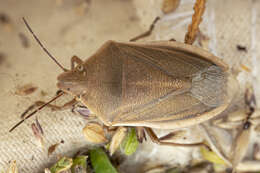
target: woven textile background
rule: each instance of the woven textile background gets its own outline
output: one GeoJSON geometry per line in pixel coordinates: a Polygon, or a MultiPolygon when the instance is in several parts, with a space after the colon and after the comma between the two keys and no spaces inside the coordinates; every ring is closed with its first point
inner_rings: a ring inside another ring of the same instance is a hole
{"type": "MultiPolygon", "coordinates": [[[[27,30],[22,22],[21,18],[26,17],[32,28],[53,55],[66,67],[70,67],[70,57],[76,55],[83,59],[87,58],[107,40],[127,41],[131,38],[145,31],[156,16],[162,16],[160,9],[161,2],[157,0],[95,0],[91,1],[51,0],[40,1],[30,0],[25,1],[13,0],[0,0],[0,14],[5,14],[11,19],[8,25],[0,23],[0,70],[0,171],[5,169],[10,160],[16,160],[21,173],[29,172],[33,173],[42,172],[43,168],[50,166],[56,159],[58,155],[70,155],[89,144],[85,141],[82,130],[86,122],[83,118],[71,113],[71,111],[52,112],[47,108],[37,114],[45,133],[45,150],[39,147],[31,129],[31,124],[35,119],[28,120],[11,134],[7,131],[19,120],[19,115],[36,100],[49,100],[56,93],[56,78],[61,71],[47,56],[39,47],[27,30]],[[17,88],[29,83],[39,87],[33,94],[26,96],[19,96],[15,94],[17,88]],[[48,157],[46,149],[50,145],[63,140],[65,144],[61,144],[52,156],[48,157]],[[20,34],[25,35],[28,39],[29,47],[22,46],[20,34]]],[[[202,33],[209,37],[209,51],[220,57],[229,64],[240,71],[238,78],[241,84],[242,91],[246,82],[253,83],[258,100],[260,96],[260,15],[260,1],[254,0],[208,0],[201,28],[202,33]],[[247,48],[247,52],[237,51],[237,44],[247,48]],[[241,64],[249,68],[251,72],[242,69],[241,64]]],[[[163,17],[156,27],[153,35],[145,40],[167,40],[174,37],[177,41],[183,41],[188,25],[191,20],[193,0],[182,0],[176,12],[163,17]]],[[[137,153],[131,157],[131,162],[125,167],[139,162],[148,157],[155,162],[187,163],[192,157],[196,157],[197,150],[159,146],[149,142],[141,145],[137,153]]],[[[60,104],[70,99],[69,96],[58,100],[55,104],[60,104]]]]}

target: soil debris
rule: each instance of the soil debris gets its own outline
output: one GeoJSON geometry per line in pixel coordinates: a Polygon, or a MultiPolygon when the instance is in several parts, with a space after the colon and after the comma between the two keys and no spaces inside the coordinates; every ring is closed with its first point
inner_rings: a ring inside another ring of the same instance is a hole
{"type": "Polygon", "coordinates": [[[38,87],[32,85],[34,84],[25,84],[25,85],[18,87],[16,91],[15,92],[16,95],[23,96],[29,95],[36,91],[38,88],[38,87]]]}
{"type": "Polygon", "coordinates": [[[60,144],[61,143],[56,143],[52,145],[48,148],[48,157],[53,153],[60,144]]]}
{"type": "Polygon", "coordinates": [[[11,21],[9,17],[5,14],[4,13],[0,13],[0,20],[1,24],[9,24],[11,21]]]}
{"type": "Polygon", "coordinates": [[[162,4],[162,8],[161,9],[164,14],[167,14],[175,11],[178,7],[180,3],[180,0],[164,0],[162,4]]]}
{"type": "Polygon", "coordinates": [[[21,41],[22,47],[27,48],[31,47],[30,46],[29,41],[25,34],[21,33],[18,34],[18,35],[21,41]]]}
{"type": "Polygon", "coordinates": [[[238,45],[236,47],[238,51],[246,52],[247,54],[247,47],[246,46],[238,45]]]}
{"type": "Polygon", "coordinates": [[[1,65],[5,62],[6,58],[6,55],[4,53],[0,52],[0,65],[1,65]]]}

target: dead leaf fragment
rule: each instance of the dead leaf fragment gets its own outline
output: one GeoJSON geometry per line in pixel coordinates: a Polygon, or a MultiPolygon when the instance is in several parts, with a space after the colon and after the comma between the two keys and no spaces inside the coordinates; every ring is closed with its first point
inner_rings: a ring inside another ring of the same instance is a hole
{"type": "Polygon", "coordinates": [[[18,173],[18,169],[16,164],[16,160],[13,160],[12,162],[11,160],[7,173],[18,173]]]}
{"type": "Polygon", "coordinates": [[[43,134],[44,136],[42,128],[40,126],[38,121],[38,123],[36,122],[37,123],[32,123],[31,127],[34,135],[39,142],[41,147],[44,148],[44,138],[43,134]]]}
{"type": "Polygon", "coordinates": [[[21,96],[25,96],[31,94],[37,90],[39,88],[35,86],[34,86],[31,84],[28,84],[24,85],[20,87],[17,88],[15,92],[15,94],[21,96]]]}
{"type": "Polygon", "coordinates": [[[236,137],[232,145],[231,150],[231,161],[234,169],[235,168],[236,168],[239,163],[241,162],[245,155],[248,148],[248,147],[250,140],[250,128],[251,130],[250,125],[246,130],[244,126],[240,128],[236,137]]]}
{"type": "Polygon", "coordinates": [[[255,126],[254,130],[256,133],[260,133],[260,124],[259,124],[255,126]]]}
{"type": "Polygon", "coordinates": [[[61,143],[57,143],[52,145],[48,148],[48,157],[54,152],[59,145],[61,143]]]}
{"type": "Polygon", "coordinates": [[[189,25],[188,30],[185,36],[185,43],[188,44],[193,44],[193,43],[195,40],[197,33],[199,29],[199,24],[201,23],[203,14],[205,9],[206,0],[196,0],[196,2],[193,9],[194,9],[194,13],[192,17],[192,23],[189,25]]]}
{"type": "Polygon", "coordinates": [[[245,71],[249,73],[251,73],[252,70],[250,68],[243,64],[240,64],[240,67],[245,71]]]}
{"type": "Polygon", "coordinates": [[[114,153],[118,148],[126,135],[127,129],[128,128],[123,127],[119,127],[116,131],[112,138],[111,142],[109,146],[109,152],[111,156],[114,154],[114,153]]]}
{"type": "Polygon", "coordinates": [[[107,139],[106,139],[104,130],[102,126],[96,123],[90,123],[86,125],[83,129],[83,133],[87,141],[98,144],[100,143],[104,143],[107,142],[107,139]]]}
{"type": "Polygon", "coordinates": [[[253,146],[253,156],[254,160],[260,160],[260,147],[258,143],[255,143],[253,146]]]}
{"type": "Polygon", "coordinates": [[[45,167],[44,173],[51,173],[50,169],[46,168],[45,167]]]}
{"type": "Polygon", "coordinates": [[[162,7],[161,9],[164,14],[167,14],[175,11],[178,7],[180,3],[180,0],[163,0],[162,7]]]}
{"type": "Polygon", "coordinates": [[[44,135],[43,129],[40,124],[38,119],[36,115],[36,125],[42,135],[44,135]]]}

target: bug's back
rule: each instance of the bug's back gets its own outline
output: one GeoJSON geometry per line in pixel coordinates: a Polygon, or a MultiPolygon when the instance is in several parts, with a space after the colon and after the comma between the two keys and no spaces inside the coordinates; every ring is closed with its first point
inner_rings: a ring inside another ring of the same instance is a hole
{"type": "Polygon", "coordinates": [[[82,100],[90,110],[96,114],[105,124],[110,125],[145,126],[168,129],[177,127],[188,126],[189,122],[185,124],[182,122],[192,119],[198,123],[207,119],[211,118],[225,109],[228,101],[227,94],[227,66],[211,54],[196,48],[181,43],[173,42],[153,42],[148,44],[136,43],[121,43],[108,41],[98,52],[85,62],[85,66],[87,70],[87,81],[86,92],[82,100]],[[161,127],[165,124],[169,124],[170,126],[161,127]],[[206,112],[209,116],[204,116],[206,112]]]}

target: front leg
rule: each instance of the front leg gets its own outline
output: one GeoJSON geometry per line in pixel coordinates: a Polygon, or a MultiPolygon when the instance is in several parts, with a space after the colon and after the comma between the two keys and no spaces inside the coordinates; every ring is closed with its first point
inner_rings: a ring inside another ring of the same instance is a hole
{"type": "MultiPolygon", "coordinates": [[[[55,104],[50,104],[46,105],[46,107],[50,107],[53,111],[58,111],[65,110],[71,108],[76,104],[78,103],[78,102],[75,98],[71,100],[60,106],[54,105],[55,104]]],[[[43,101],[36,101],[34,104],[37,106],[41,106],[42,105],[46,103],[43,101]]]]}
{"type": "MultiPolygon", "coordinates": [[[[78,103],[78,102],[75,98],[66,103],[60,106],[55,105],[51,104],[47,104],[46,107],[50,107],[53,111],[63,110],[71,108],[72,106],[78,103]]],[[[28,112],[32,110],[36,107],[39,107],[47,103],[43,101],[36,101],[35,103],[30,106],[22,113],[20,117],[23,119],[25,118],[28,112]]]]}

